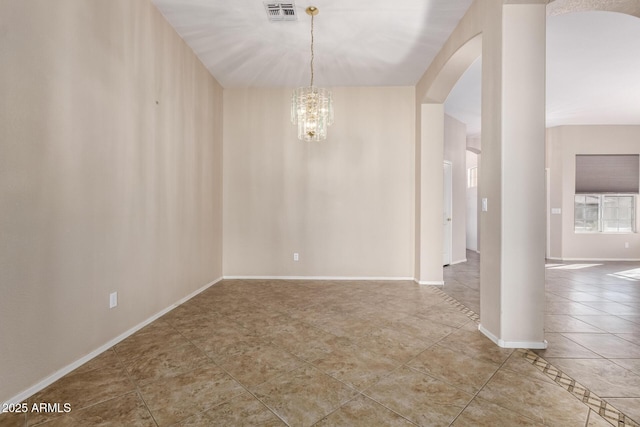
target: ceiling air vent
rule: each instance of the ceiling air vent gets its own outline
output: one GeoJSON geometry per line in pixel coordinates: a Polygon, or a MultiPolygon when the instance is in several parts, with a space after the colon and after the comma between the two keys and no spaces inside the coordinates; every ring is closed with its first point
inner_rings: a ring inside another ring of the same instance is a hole
{"type": "Polygon", "coordinates": [[[291,2],[287,3],[273,2],[264,2],[265,8],[269,21],[294,21],[298,19],[295,12],[295,4],[291,2]]]}

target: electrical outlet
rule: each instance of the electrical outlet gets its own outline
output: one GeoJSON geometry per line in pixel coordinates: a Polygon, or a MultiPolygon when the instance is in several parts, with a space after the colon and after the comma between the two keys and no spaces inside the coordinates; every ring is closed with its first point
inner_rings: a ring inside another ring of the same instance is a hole
{"type": "Polygon", "coordinates": [[[629,242],[625,242],[625,246],[624,246],[627,250],[630,246],[629,245],[629,242]]]}
{"type": "Polygon", "coordinates": [[[114,292],[109,295],[109,307],[110,309],[116,307],[118,304],[118,299],[117,292],[114,292]]]}
{"type": "Polygon", "coordinates": [[[295,261],[299,261],[299,253],[294,253],[293,256],[293,260],[295,261]]]}

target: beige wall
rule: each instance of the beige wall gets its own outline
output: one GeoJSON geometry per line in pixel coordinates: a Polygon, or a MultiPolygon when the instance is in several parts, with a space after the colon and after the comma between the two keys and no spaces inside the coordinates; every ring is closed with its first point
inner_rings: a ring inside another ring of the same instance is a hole
{"type": "Polygon", "coordinates": [[[442,176],[440,168],[444,159],[444,103],[452,88],[471,63],[480,56],[482,49],[482,29],[486,5],[476,0],[470,7],[415,87],[416,113],[415,141],[416,147],[415,175],[416,202],[415,225],[416,234],[415,243],[415,278],[422,284],[443,285],[442,254],[443,250],[442,215],[442,176]]]}
{"type": "Polygon", "coordinates": [[[222,89],[148,0],[33,0],[0,2],[0,94],[0,293],[0,402],[13,398],[222,275],[221,208],[222,89]],[[119,306],[109,310],[109,293],[118,291],[119,306]]]}
{"type": "Polygon", "coordinates": [[[414,107],[414,89],[409,87],[383,88],[334,88],[335,122],[329,129],[327,141],[309,144],[296,139],[295,127],[290,123],[289,112],[290,89],[248,89],[224,90],[224,276],[413,277],[414,107]],[[293,261],[293,252],[299,253],[299,261],[293,261]]]}
{"type": "Polygon", "coordinates": [[[444,160],[452,162],[452,261],[453,264],[466,261],[466,211],[467,207],[466,192],[466,125],[450,116],[445,115],[445,122],[444,135],[445,139],[444,154],[444,160]]]}
{"type": "MultiPolygon", "coordinates": [[[[422,153],[416,165],[417,174],[421,177],[421,186],[417,186],[416,200],[419,208],[416,213],[420,258],[431,249],[424,228],[424,219],[442,210],[440,205],[425,207],[423,198],[436,195],[424,190],[425,151],[433,149],[433,156],[437,155],[437,146],[442,143],[438,135],[424,128],[424,124],[438,119],[438,110],[430,106],[443,103],[454,84],[472,62],[482,53],[482,172],[480,176],[479,197],[489,199],[489,210],[480,215],[482,256],[481,261],[481,330],[495,342],[508,347],[543,347],[544,275],[544,209],[536,210],[544,199],[544,77],[545,0],[506,2],[499,0],[475,0],[416,86],[416,102],[423,117],[416,123],[416,137],[417,151],[422,153]],[[525,188],[526,199],[518,188],[525,188]],[[425,110],[431,117],[424,117],[425,110]]],[[[417,273],[420,277],[433,275],[434,279],[424,278],[424,282],[437,280],[435,268],[425,273],[421,269],[417,273]]]]}
{"type": "MultiPolygon", "coordinates": [[[[561,215],[551,214],[551,257],[566,260],[585,259],[604,260],[609,259],[632,260],[640,260],[640,234],[590,233],[574,233],[575,155],[580,154],[640,154],[640,126],[561,126],[547,129],[547,166],[550,170],[551,180],[551,208],[561,208],[561,215]],[[625,243],[629,243],[629,248],[625,248],[625,243]]],[[[640,215],[636,214],[636,230],[640,229],[638,221],[640,215]]]]}

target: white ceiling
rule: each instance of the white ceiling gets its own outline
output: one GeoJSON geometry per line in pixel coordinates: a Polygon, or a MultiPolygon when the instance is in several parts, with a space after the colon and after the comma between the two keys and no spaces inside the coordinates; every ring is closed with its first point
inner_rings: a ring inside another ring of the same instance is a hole
{"type": "Polygon", "coordinates": [[[311,21],[304,9],[313,5],[320,9],[314,23],[315,49],[315,83],[319,86],[382,86],[415,85],[473,0],[294,0],[298,19],[290,22],[269,22],[262,0],[152,0],[156,6],[221,84],[226,88],[254,86],[261,87],[287,87],[308,86],[310,77],[310,37],[311,21]]]}
{"type": "MultiPolygon", "coordinates": [[[[303,11],[311,4],[321,10],[315,19],[315,84],[319,86],[400,86],[415,85],[473,0],[307,0],[295,2],[298,20],[289,22],[269,22],[262,0],[151,0],[221,84],[226,88],[249,87],[292,87],[309,85],[310,17],[303,11]]],[[[577,0],[550,3],[547,24],[547,125],[576,124],[640,124],[640,18],[611,12],[583,12],[559,14],[558,7],[577,0]]],[[[459,81],[446,102],[446,112],[467,123],[469,135],[479,134],[480,122],[480,82],[481,60],[477,60],[459,81]]]]}
{"type": "MultiPolygon", "coordinates": [[[[640,18],[620,13],[602,12],[581,12],[550,16],[547,20],[547,65],[546,101],[547,127],[575,124],[631,124],[640,125],[640,18]]],[[[468,135],[478,135],[480,131],[480,100],[481,59],[478,59],[460,79],[448,97],[444,107],[447,113],[467,124],[468,135]]]]}

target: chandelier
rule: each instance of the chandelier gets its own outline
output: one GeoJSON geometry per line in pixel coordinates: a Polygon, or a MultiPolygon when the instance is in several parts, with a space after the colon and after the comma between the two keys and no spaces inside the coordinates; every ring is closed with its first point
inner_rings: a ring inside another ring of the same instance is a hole
{"type": "Polygon", "coordinates": [[[310,62],[311,74],[310,85],[307,87],[300,87],[294,90],[291,103],[291,120],[294,125],[297,125],[298,132],[298,139],[306,141],[318,141],[325,140],[327,136],[327,127],[333,123],[333,109],[331,92],[327,89],[314,87],[314,16],[318,14],[319,9],[313,6],[306,8],[306,13],[311,16],[311,58],[310,62]]]}

